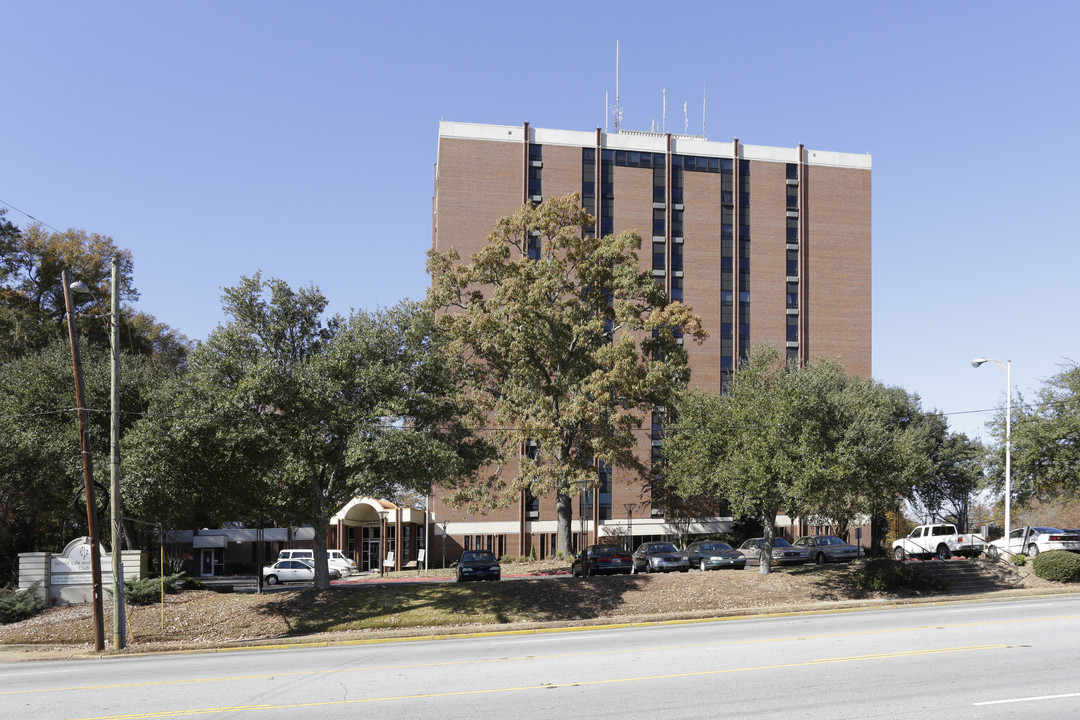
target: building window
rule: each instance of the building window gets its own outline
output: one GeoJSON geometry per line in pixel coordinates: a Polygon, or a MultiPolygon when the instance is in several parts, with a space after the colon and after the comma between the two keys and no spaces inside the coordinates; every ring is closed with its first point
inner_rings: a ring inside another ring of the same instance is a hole
{"type": "Polygon", "coordinates": [[[665,270],[665,242],[653,242],[652,259],[652,268],[655,270],[665,270]]]}
{"type": "Polygon", "coordinates": [[[786,225],[786,239],[788,243],[793,244],[798,243],[798,217],[788,217],[786,225]]]}
{"type": "Polygon", "coordinates": [[[792,342],[798,342],[798,315],[787,315],[787,341],[792,342]]]}
{"type": "Polygon", "coordinates": [[[798,186],[787,186],[786,193],[786,207],[789,209],[798,209],[798,186]]]}
{"type": "Polygon", "coordinates": [[[788,250],[786,254],[786,273],[788,277],[798,277],[798,252],[794,250],[788,250]]]}
{"type": "Polygon", "coordinates": [[[683,294],[683,278],[679,276],[675,276],[671,278],[671,286],[670,299],[673,301],[681,301],[684,299],[683,294]]]}
{"type": "Polygon", "coordinates": [[[798,283],[791,282],[786,284],[786,308],[798,308],[798,283]]]}
{"type": "Polygon", "coordinates": [[[665,210],[661,208],[653,208],[652,236],[665,236],[665,210]]]}
{"type": "Polygon", "coordinates": [[[527,256],[533,260],[539,260],[541,257],[542,246],[541,245],[541,238],[537,235],[531,234],[528,239],[527,256]]]}
{"type": "Polygon", "coordinates": [[[598,489],[599,511],[600,520],[610,520],[612,516],[612,469],[601,459],[598,464],[599,474],[599,485],[598,489]]]}
{"type": "Polygon", "coordinates": [[[794,163],[787,163],[786,166],[786,178],[798,180],[798,165],[794,163]]]}
{"type": "Polygon", "coordinates": [[[674,243],[672,247],[671,260],[671,269],[674,271],[683,271],[683,247],[681,243],[674,243]]]}

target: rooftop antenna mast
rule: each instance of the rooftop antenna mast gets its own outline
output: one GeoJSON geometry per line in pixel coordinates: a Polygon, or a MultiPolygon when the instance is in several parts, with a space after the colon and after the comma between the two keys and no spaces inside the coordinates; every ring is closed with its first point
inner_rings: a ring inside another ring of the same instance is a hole
{"type": "Polygon", "coordinates": [[[702,137],[707,137],[706,132],[706,86],[707,85],[703,84],[703,99],[702,122],[702,137]]]}
{"type": "Polygon", "coordinates": [[[615,106],[612,112],[614,120],[613,128],[615,133],[619,133],[622,119],[622,111],[620,102],[619,85],[619,42],[617,39],[616,50],[616,93],[615,106]]]}

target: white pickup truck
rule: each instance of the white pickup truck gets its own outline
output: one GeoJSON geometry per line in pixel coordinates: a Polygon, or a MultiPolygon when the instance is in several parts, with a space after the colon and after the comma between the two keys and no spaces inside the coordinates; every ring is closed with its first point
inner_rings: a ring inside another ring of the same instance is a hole
{"type": "Polygon", "coordinates": [[[895,560],[901,561],[908,557],[936,557],[943,560],[955,555],[975,557],[983,551],[985,544],[984,538],[976,534],[958,533],[955,526],[951,524],[932,524],[916,526],[907,537],[894,541],[892,545],[892,555],[895,560]]]}

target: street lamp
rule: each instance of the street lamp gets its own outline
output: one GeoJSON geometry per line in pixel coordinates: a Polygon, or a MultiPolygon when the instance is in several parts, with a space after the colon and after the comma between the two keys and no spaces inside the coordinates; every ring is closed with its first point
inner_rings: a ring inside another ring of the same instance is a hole
{"type": "Polygon", "coordinates": [[[633,550],[632,520],[633,512],[637,505],[636,503],[624,503],[624,508],[626,509],[628,518],[628,550],[633,550]]]}
{"type": "MultiPolygon", "coordinates": [[[[113,649],[122,649],[126,647],[126,626],[125,591],[122,562],[122,550],[119,540],[122,534],[122,520],[120,496],[119,417],[119,258],[114,256],[111,261],[110,310],[109,327],[111,355],[110,390],[111,403],[110,422],[110,504],[113,618],[113,649]]],[[[90,288],[80,281],[76,281],[67,286],[65,281],[65,296],[69,286],[71,291],[88,294],[97,301],[90,288]]],[[[160,570],[164,576],[164,567],[160,570]]]]}
{"type": "Polygon", "coordinates": [[[1006,373],[1006,435],[1005,448],[1006,454],[1005,477],[1004,537],[1007,544],[1009,538],[1011,519],[1010,511],[1011,497],[1011,359],[1003,363],[998,360],[990,358],[976,358],[971,361],[972,366],[977,368],[987,362],[997,363],[1006,373]]]}

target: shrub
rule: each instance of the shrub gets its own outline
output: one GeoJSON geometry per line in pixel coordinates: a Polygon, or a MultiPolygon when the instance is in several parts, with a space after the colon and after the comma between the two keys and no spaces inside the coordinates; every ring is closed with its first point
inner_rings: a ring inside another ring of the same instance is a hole
{"type": "MultiPolygon", "coordinates": [[[[135,579],[126,579],[124,583],[125,589],[125,603],[131,605],[147,605],[155,603],[160,599],[162,582],[161,578],[148,577],[135,579]]],[[[170,594],[179,592],[181,588],[177,585],[182,573],[176,573],[164,577],[165,593],[170,594]]]]}
{"type": "Polygon", "coordinates": [[[501,563],[522,563],[529,562],[530,558],[520,555],[511,555],[507,554],[500,557],[499,559],[501,563]]]}
{"type": "Polygon", "coordinates": [[[1018,567],[1022,567],[1025,566],[1027,561],[1026,556],[1021,553],[1012,554],[1011,558],[1012,562],[1018,567]]]}
{"type": "Polygon", "coordinates": [[[36,598],[34,594],[40,583],[35,583],[25,590],[19,591],[14,585],[8,585],[0,588],[0,624],[4,624],[16,622],[26,619],[36,614],[44,608],[44,604],[36,598]]]}
{"type": "Polygon", "coordinates": [[[941,578],[936,578],[923,568],[914,564],[898,562],[889,558],[876,558],[867,561],[855,572],[855,582],[859,587],[869,590],[887,592],[903,587],[918,591],[933,590],[948,590],[949,582],[941,578]]]}
{"type": "Polygon", "coordinates": [[[1058,550],[1039,554],[1033,561],[1033,571],[1038,577],[1057,582],[1067,583],[1072,582],[1080,582],[1080,555],[1067,551],[1058,550]]]}

